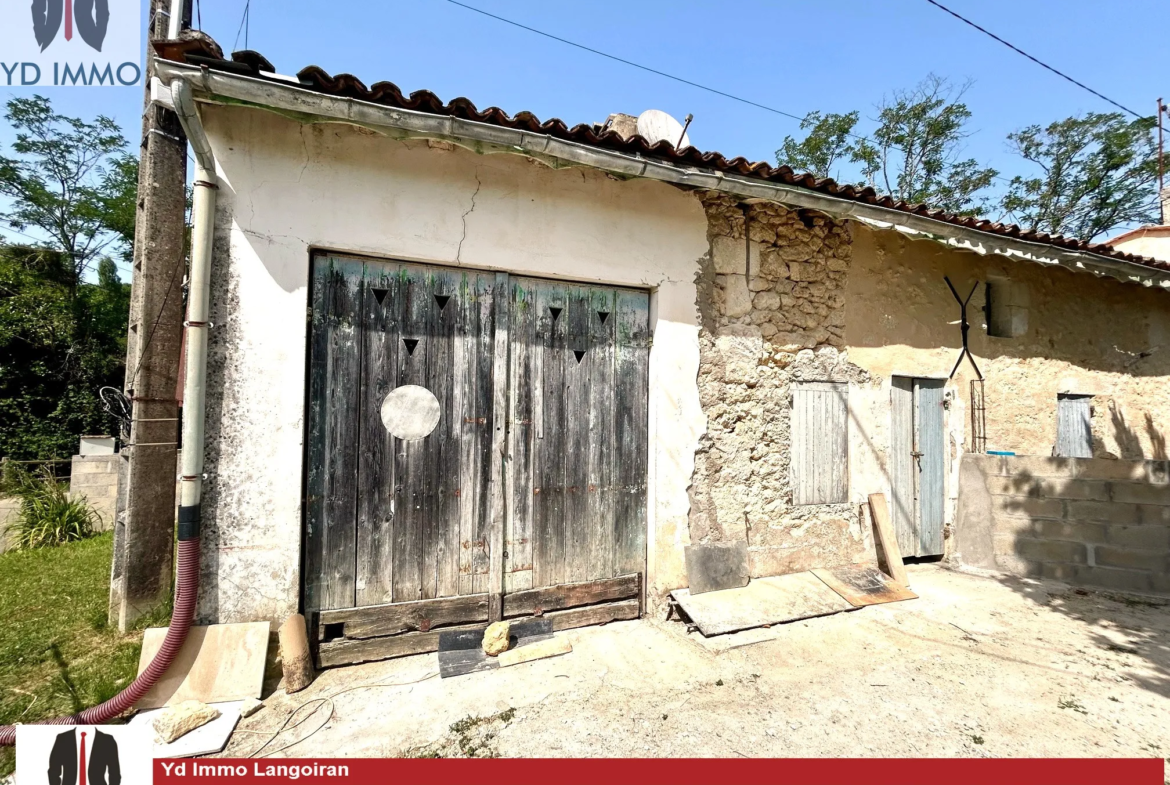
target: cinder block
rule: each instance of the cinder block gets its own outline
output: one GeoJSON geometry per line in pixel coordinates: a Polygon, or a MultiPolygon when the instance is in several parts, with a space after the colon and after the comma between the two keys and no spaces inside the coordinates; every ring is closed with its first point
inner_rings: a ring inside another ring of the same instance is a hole
{"type": "Polygon", "coordinates": [[[1170,486],[1160,486],[1147,483],[1115,482],[1112,485],[1112,499],[1117,502],[1127,503],[1161,505],[1170,505],[1170,486]]]}
{"type": "Polygon", "coordinates": [[[1170,462],[1166,461],[1145,461],[1146,475],[1146,481],[1153,485],[1170,485],[1170,462]]]}
{"type": "Polygon", "coordinates": [[[1063,480],[1043,479],[1036,482],[1036,489],[1041,497],[1077,500],[1110,501],[1109,483],[1099,480],[1083,480],[1079,479],[1063,480]]]}
{"type": "Polygon", "coordinates": [[[1170,573],[1155,573],[1150,576],[1151,580],[1151,587],[1153,591],[1162,594],[1170,594],[1170,573]]]}
{"type": "Polygon", "coordinates": [[[1046,562],[1057,562],[1073,564],[1087,564],[1087,548],[1083,543],[1021,538],[1015,542],[1015,550],[1023,558],[1029,561],[1046,562]]]}
{"type": "Polygon", "coordinates": [[[1139,510],[1141,523],[1148,525],[1170,526],[1170,507],[1151,505],[1140,505],[1139,510]]]}
{"type": "Polygon", "coordinates": [[[1014,538],[1020,535],[1038,538],[1039,534],[1038,522],[1026,517],[992,515],[992,526],[993,538],[997,540],[1002,537],[1006,537],[1008,542],[1014,542],[1014,538]]]}
{"type": "Polygon", "coordinates": [[[1147,461],[1132,461],[1108,459],[1072,459],[1077,478],[1099,480],[1145,481],[1148,476],[1147,461]]]}
{"type": "Polygon", "coordinates": [[[1067,582],[1077,582],[1077,565],[1059,564],[1049,563],[1041,565],[1040,575],[1045,578],[1067,582]]]}
{"type": "Polygon", "coordinates": [[[1121,524],[1138,524],[1141,519],[1137,505],[1113,502],[1079,501],[1068,501],[1067,513],[1066,518],[1071,521],[1091,521],[1121,524]]]}
{"type": "Polygon", "coordinates": [[[1170,527],[1154,525],[1138,525],[1134,526],[1120,525],[1111,525],[1107,527],[1106,540],[1110,545],[1148,550],[1165,552],[1170,551],[1170,527]]]}
{"type": "Polygon", "coordinates": [[[1097,565],[1104,566],[1138,570],[1165,571],[1170,567],[1170,558],[1165,551],[1149,551],[1145,550],[1102,545],[1095,548],[1095,560],[1097,565]]]}
{"type": "Polygon", "coordinates": [[[1037,534],[1040,539],[1045,539],[1086,543],[1102,543],[1107,542],[1105,524],[1068,521],[1041,520],[1036,522],[1037,534]]]}
{"type": "Polygon", "coordinates": [[[1004,456],[1003,467],[1004,473],[1010,476],[1025,479],[1032,477],[1049,477],[1070,478],[1076,476],[1077,470],[1076,459],[1036,456],[1004,456]]]}
{"type": "Polygon", "coordinates": [[[1044,518],[1059,519],[1064,516],[1064,502],[1056,499],[1042,499],[1023,496],[1000,496],[992,495],[992,510],[993,514],[1032,518],[1044,518]]]}
{"type": "Polygon", "coordinates": [[[1041,566],[1039,562],[1030,562],[1014,554],[996,554],[995,559],[995,564],[998,569],[1011,574],[1023,576],[1035,576],[1040,574],[1041,566]]]}
{"type": "Polygon", "coordinates": [[[1104,567],[1097,567],[1079,566],[1076,571],[1076,583],[1120,590],[1133,591],[1149,591],[1153,589],[1152,574],[1148,572],[1104,567]]]}

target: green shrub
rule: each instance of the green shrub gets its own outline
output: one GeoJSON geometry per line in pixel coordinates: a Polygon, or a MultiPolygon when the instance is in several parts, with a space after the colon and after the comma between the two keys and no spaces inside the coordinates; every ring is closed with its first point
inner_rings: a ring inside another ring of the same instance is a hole
{"type": "Polygon", "coordinates": [[[68,497],[66,484],[59,482],[50,469],[44,468],[40,473],[32,474],[23,471],[15,477],[6,478],[9,489],[21,500],[20,512],[15,522],[9,526],[13,547],[17,549],[30,549],[57,545],[90,537],[99,518],[84,498],[72,499],[68,497]]]}

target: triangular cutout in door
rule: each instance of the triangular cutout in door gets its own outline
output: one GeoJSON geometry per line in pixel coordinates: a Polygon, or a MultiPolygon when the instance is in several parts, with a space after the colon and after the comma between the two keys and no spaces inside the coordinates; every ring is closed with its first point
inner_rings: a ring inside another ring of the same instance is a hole
{"type": "Polygon", "coordinates": [[[372,287],[371,290],[374,295],[376,300],[379,305],[383,304],[385,298],[388,293],[388,289],[384,288],[380,288],[372,287]]]}
{"type": "Polygon", "coordinates": [[[412,356],[415,349],[420,339],[404,338],[403,341],[404,344],[409,356],[412,356]]]}

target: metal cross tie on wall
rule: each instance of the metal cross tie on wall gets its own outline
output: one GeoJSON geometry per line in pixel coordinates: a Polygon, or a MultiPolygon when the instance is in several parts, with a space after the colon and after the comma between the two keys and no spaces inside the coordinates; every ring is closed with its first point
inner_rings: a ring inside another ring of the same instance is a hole
{"type": "Polygon", "coordinates": [[[969,349],[968,336],[970,327],[967,317],[967,307],[980,282],[976,282],[966,299],[961,298],[948,277],[943,277],[954,297],[961,307],[961,324],[962,349],[949,378],[953,378],[965,355],[969,360],[981,382],[984,378],[969,349]]]}

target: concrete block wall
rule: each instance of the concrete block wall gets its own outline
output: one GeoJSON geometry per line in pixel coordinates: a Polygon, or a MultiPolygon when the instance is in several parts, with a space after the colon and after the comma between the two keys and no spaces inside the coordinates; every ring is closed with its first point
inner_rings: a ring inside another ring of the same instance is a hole
{"type": "Polygon", "coordinates": [[[951,557],[963,563],[1020,575],[1050,578],[1074,584],[1138,592],[1170,593],[1170,462],[1121,460],[964,455],[961,462],[958,507],[955,525],[955,549],[951,557]]]}
{"type": "Polygon", "coordinates": [[[69,493],[71,498],[85,497],[90,505],[100,517],[100,524],[96,527],[97,531],[108,531],[114,528],[119,482],[118,465],[121,458],[116,454],[107,455],[73,456],[72,461],[69,493]]]}
{"type": "Polygon", "coordinates": [[[0,554],[8,550],[11,544],[11,537],[8,531],[9,525],[14,523],[20,511],[20,500],[13,497],[0,498],[0,554]]]}

